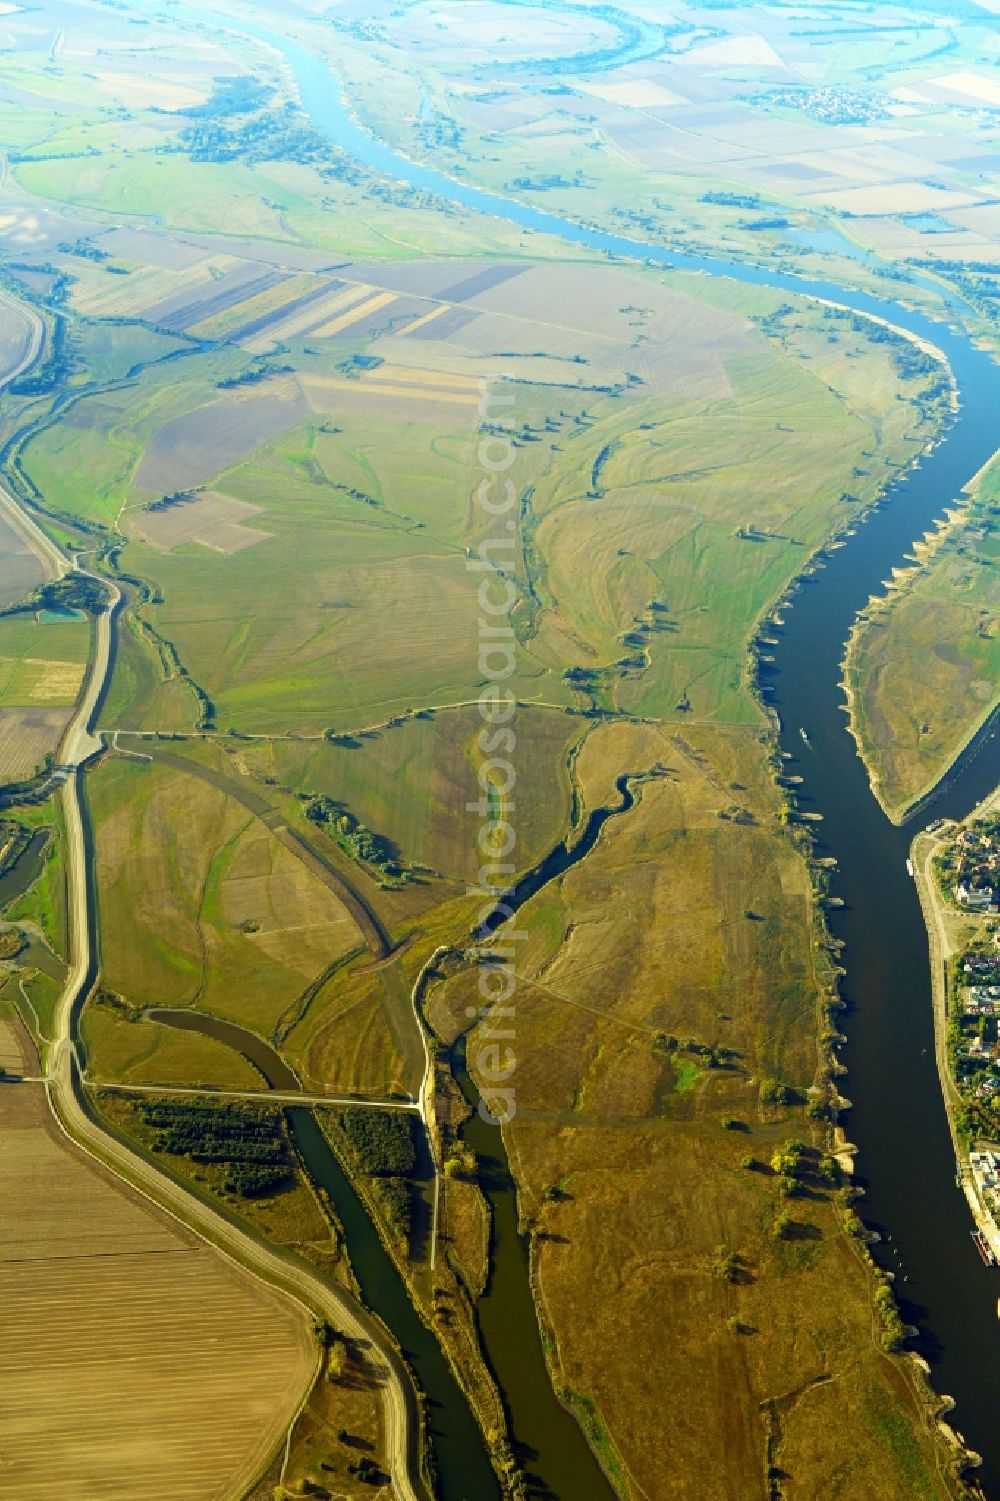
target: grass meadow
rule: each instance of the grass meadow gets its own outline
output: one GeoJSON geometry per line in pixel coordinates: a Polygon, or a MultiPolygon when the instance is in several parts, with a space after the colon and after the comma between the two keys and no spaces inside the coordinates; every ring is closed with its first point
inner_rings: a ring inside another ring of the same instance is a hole
{"type": "MultiPolygon", "coordinates": [[[[358,946],[357,928],[345,909],[243,804],[195,774],[132,759],[112,759],[90,780],[102,931],[102,984],[124,1003],[93,1022],[94,1070],[127,1078],[138,1066],[147,1080],[162,1065],[173,1077],[178,1043],[167,1030],[129,1016],[149,1006],[197,1006],[269,1037],[295,999],[337,958],[358,946]]],[[[221,1065],[223,1050],[201,1050],[208,1068],[210,1051],[221,1065]]]]}
{"type": "Polygon", "coordinates": [[[914,554],[922,566],[870,610],[856,628],[847,667],[854,728],[874,784],[887,807],[896,817],[932,788],[946,772],[966,743],[997,707],[1000,675],[1000,580],[997,563],[1000,543],[993,512],[1000,489],[1000,468],[994,463],[977,479],[968,513],[914,554]]]}
{"type": "MultiPolygon", "coordinates": [[[[240,391],[214,391],[241,358],[230,348],[214,349],[180,365],[152,365],[129,387],[86,396],[25,446],[22,463],[35,484],[61,508],[116,526],[131,538],[123,567],[152,581],[160,597],[142,612],[215,707],[218,727],[259,734],[360,730],[413,710],[462,704],[478,695],[476,576],[464,565],[490,527],[468,500],[477,477],[475,410],[443,430],[435,402],[398,404],[392,381],[356,380],[342,399],[329,375],[358,342],[334,339],[295,354],[302,379],[283,374],[240,391]],[[185,542],[183,507],[172,513],[170,541],[156,543],[142,507],[156,494],[193,485],[253,510],[249,531],[193,530],[185,542]]],[[[610,390],[571,392],[529,375],[495,388],[506,397],[502,425],[514,443],[510,478],[523,499],[511,578],[520,595],[515,691],[526,701],[563,707],[591,702],[564,679],[571,668],[591,675],[601,707],[661,719],[760,722],[746,676],[746,646],[758,618],[830,532],[875,495],[890,466],[909,457],[922,422],[910,402],[895,402],[889,357],[859,334],[800,308],[771,323],[767,339],[729,308],[704,308],[705,328],[729,342],[700,396],[673,395],[668,408],[643,377],[610,390]]],[[[197,715],[173,676],[160,710],[159,673],[134,628],[124,647],[106,722],[128,728],[178,728],[197,715]]],[[[430,373],[408,365],[414,380],[460,381],[485,357],[457,344],[430,373]]],[[[613,301],[601,326],[579,334],[579,346],[606,361],[614,324],[613,301]]],[[[613,297],[663,295],[662,277],[648,285],[615,269],[613,297]]],[[[510,283],[513,306],[534,306],[535,284],[525,276],[510,283]]],[[[602,272],[576,269],[579,284],[603,298],[602,272]]]]}
{"type": "MultiPolygon", "coordinates": [[[[585,807],[604,800],[620,769],[657,769],[631,813],[606,824],[594,853],[523,908],[514,1019],[517,1115],[505,1135],[517,1171],[522,1219],[532,1228],[534,1278],[555,1381],[567,1398],[590,1407],[636,1492],[696,1499],[704,1494],[709,1467],[713,1495],[751,1496],[759,1485],[763,1455],[819,1495],[833,1472],[846,1495],[941,1495],[934,1448],[902,1366],[879,1353],[872,1340],[868,1275],[843,1227],[835,1179],[812,1178],[794,1198],[784,1198],[769,1162],[788,1139],[805,1138],[818,1165],[822,1138],[798,1106],[772,1106],[761,1100],[761,1079],[778,1078],[805,1100],[816,1076],[819,983],[810,936],[810,895],[802,858],[783,826],[759,731],[706,726],[684,731],[619,723],[595,728],[574,764],[585,807]],[[586,1312],[596,1286],[610,1289],[598,1320],[586,1312]],[[752,820],[737,825],[719,816],[736,805],[752,820]],[[719,1275],[720,1254],[736,1257],[732,1278],[719,1275]]],[[[466,1007],[475,999],[474,971],[465,971],[433,988],[426,1007],[432,1024],[445,1039],[466,1028],[466,1007]]]]}

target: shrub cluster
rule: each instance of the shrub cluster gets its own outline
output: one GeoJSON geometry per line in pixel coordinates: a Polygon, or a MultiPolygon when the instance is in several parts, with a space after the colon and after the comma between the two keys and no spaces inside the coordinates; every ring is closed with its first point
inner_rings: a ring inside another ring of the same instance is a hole
{"type": "Polygon", "coordinates": [[[360,1169],[376,1180],[379,1197],[391,1222],[403,1237],[409,1234],[411,1223],[411,1192],[407,1178],[416,1168],[416,1154],[411,1116],[407,1113],[364,1107],[350,1107],[340,1114],[340,1124],[360,1169]]]}
{"type": "Polygon", "coordinates": [[[217,1164],[223,1167],[223,1187],[244,1197],[263,1197],[284,1185],[292,1175],[281,1117],[255,1106],[243,1104],[153,1100],[142,1103],[143,1122],[157,1131],[155,1149],[189,1157],[194,1162],[217,1164]]]}

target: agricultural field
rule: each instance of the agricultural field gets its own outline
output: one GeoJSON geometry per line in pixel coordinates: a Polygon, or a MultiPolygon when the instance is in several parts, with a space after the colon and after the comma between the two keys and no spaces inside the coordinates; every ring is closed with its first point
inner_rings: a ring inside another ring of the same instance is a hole
{"type": "Polygon", "coordinates": [[[85,669],[89,647],[89,628],[85,620],[47,622],[36,614],[0,617],[0,704],[15,707],[71,707],[76,698],[85,669]]]}
{"type": "Polygon", "coordinates": [[[22,601],[45,579],[44,570],[35,554],[10,523],[6,517],[0,514],[0,593],[0,609],[22,601]]]}
{"type": "Polygon", "coordinates": [[[47,755],[54,753],[69,718],[69,710],[38,708],[9,708],[0,708],[0,762],[3,780],[13,782],[30,780],[44,763],[47,755]]]}
{"type": "MultiPolygon", "coordinates": [[[[129,538],[125,571],[151,582],[154,598],[142,608],[147,644],[164,656],[170,699],[161,709],[156,690],[111,694],[107,724],[114,728],[183,728],[180,669],[203,696],[203,725],[254,734],[314,734],[376,726],[403,713],[470,702],[476,695],[476,573],[466,565],[486,529],[468,507],[482,423],[515,451],[509,477],[523,496],[512,577],[521,623],[512,686],[524,701],[562,708],[596,703],[632,713],[754,722],[759,714],[743,680],[748,626],[829,534],[838,498],[851,497],[843,519],[876,496],[886,469],[932,432],[940,374],[932,360],[906,378],[907,401],[896,403],[895,346],[872,346],[867,325],[803,307],[780,311],[773,293],[752,294],[752,316],[700,282],[583,265],[416,263],[404,268],[349,267],[362,296],[382,286],[374,331],[318,329],[286,356],[246,361],[233,346],[213,347],[186,362],[148,365],[132,382],[79,397],[61,421],[44,426],[21,447],[21,470],[56,510],[129,538]],[[593,694],[572,690],[566,673],[586,673],[593,694]],[[408,299],[425,312],[408,319],[393,310],[408,299]],[[258,600],[260,613],[247,620],[245,598],[258,600]],[[94,451],[82,488],[79,460],[94,451]]],[[[120,671],[141,681],[141,633],[132,635],[120,671]]]]}
{"type": "Polygon", "coordinates": [[[940,780],[975,733],[997,708],[1000,671],[1000,584],[996,575],[1000,546],[995,515],[1000,486],[1000,470],[994,462],[975,480],[968,505],[948,513],[948,521],[914,545],[915,564],[899,575],[886,595],[873,603],[854,629],[846,675],[852,710],[852,726],[878,796],[893,817],[899,818],[940,780]]]}
{"type": "MultiPolygon", "coordinates": [[[[308,43],[335,60],[356,112],[380,136],[447,173],[586,222],[684,250],[750,256],[874,288],[915,262],[964,287],[967,276],[1000,264],[1000,226],[993,203],[999,171],[992,21],[984,5],[946,22],[935,6],[906,12],[882,4],[848,17],[837,6],[813,5],[807,22],[770,7],[721,4],[702,11],[671,7],[651,18],[641,6],[602,13],[618,35],[600,41],[583,26],[568,56],[556,41],[530,58],[518,52],[519,38],[558,30],[567,15],[541,6],[478,7],[476,36],[455,47],[456,28],[470,29],[460,4],[395,6],[386,0],[341,26],[335,34],[313,24],[308,43]],[[492,62],[484,68],[482,49],[491,36],[492,62]]],[[[977,326],[996,330],[989,299],[974,298],[977,326]]],[[[934,280],[915,280],[907,294],[933,305],[934,280]]]]}
{"type": "MultiPolygon", "coordinates": [[[[473,945],[494,885],[557,869],[518,912],[517,1116],[504,1128],[551,1378],[625,1493],[685,1501],[774,1493],[887,1500],[951,1494],[927,1399],[876,1306],[873,1267],[854,1215],[831,1056],[835,962],[809,872],[809,843],[776,783],[773,725],[753,685],[752,642],[777,600],[937,434],[953,399],[941,361],[889,327],[804,295],[601,254],[382,176],[319,134],[273,47],[229,27],[270,25],[330,63],[358,120],[454,177],[656,243],[789,265],[936,309],[952,257],[1000,257],[984,22],[916,18],[902,37],[887,5],[857,17],[824,3],[806,17],[758,6],[681,10],[416,0],[288,7],[229,0],[224,14],[91,10],[68,1],[53,32],[31,12],[4,13],[0,103],[8,160],[0,185],[3,281],[45,318],[47,359],[0,402],[5,477],[47,530],[122,588],[110,681],[97,715],[106,746],[81,779],[91,832],[100,975],[79,1019],[80,1062],[101,1115],[193,1192],[347,1287],[354,1284],[335,1208],[309,1187],[279,1110],[218,1092],[266,1094],[267,1079],[238,1047],[150,1016],[158,1006],[241,1027],[274,1050],[309,1094],[413,1108],[428,1073],[434,1146],[446,1161],[437,1267],[426,1231],[383,1238],[503,1459],[504,1406],[474,1317],[490,1271],[488,1173],[465,1148],[453,1045],[464,1037],[473,1080],[487,1088],[489,1029],[473,945]],[[503,634],[512,728],[484,739],[489,631],[503,634]],[[215,1121],[253,1138],[242,1160],[191,1149],[215,1121]],[[580,860],[590,818],[625,802],[580,860]],[[490,484],[510,488],[510,511],[490,510],[490,484]]],[[[17,1401],[0,1453],[25,1467],[24,1496],[77,1486],[82,1497],[235,1496],[289,1425],[319,1356],[304,1320],[119,1187],[57,1135],[39,1086],[0,1090],[0,1132],[22,1133],[4,1158],[30,1227],[6,1255],[17,1401]],[[80,1475],[70,1468],[96,1409],[129,1413],[128,1435],[105,1423],[80,1475]],[[42,1450],[37,1417],[65,1399],[69,1420],[42,1450]],[[184,1293],[164,1316],[175,1260],[184,1293]]],[[[944,711],[881,776],[895,788],[922,777],[993,702],[990,476],[959,531],[928,546],[925,573],[858,643],[860,734],[930,713],[896,686],[894,613],[920,607],[924,646],[934,640],[944,711]]],[[[24,613],[0,617],[0,753],[6,777],[28,775],[57,741],[82,682],[92,628],[24,613]]],[[[314,1389],[253,1500],[357,1490],[357,1454],[380,1455],[379,1391],[363,1351],[353,1350],[314,1389]]],[[[17,1013],[47,1058],[68,942],[61,803],[18,811],[54,833],[36,882],[3,913],[29,940],[0,987],[0,1063],[17,1013]]],[[[380,1218],[393,1195],[336,1140],[344,1167],[380,1218]]],[[[31,565],[11,531],[0,600],[32,587],[31,565]]],[[[960,315],[989,338],[988,295],[960,315]]]]}
{"type": "Polygon", "coordinates": [[[189,542],[195,542],[214,551],[228,555],[266,539],[269,534],[247,524],[250,517],[260,514],[258,508],[216,492],[206,492],[169,507],[137,517],[133,524],[135,536],[159,551],[169,552],[189,542]]]}
{"type": "Polygon", "coordinates": [[[5,1087],[0,1097],[4,1198],[9,1207],[0,1253],[6,1332],[2,1360],[6,1399],[0,1427],[7,1491],[26,1500],[59,1492],[115,1498],[157,1498],[165,1493],[194,1501],[230,1497],[266,1461],[307,1387],[317,1358],[305,1314],[238,1270],[72,1147],[53,1125],[40,1084],[5,1087]],[[58,1411],[58,1426],[42,1422],[39,1415],[58,1411]]]}
{"type": "Polygon", "coordinates": [[[46,612],[0,617],[0,780],[7,783],[30,779],[56,751],[82,683],[89,646],[89,628],[85,620],[78,622],[46,622],[46,612]]]}

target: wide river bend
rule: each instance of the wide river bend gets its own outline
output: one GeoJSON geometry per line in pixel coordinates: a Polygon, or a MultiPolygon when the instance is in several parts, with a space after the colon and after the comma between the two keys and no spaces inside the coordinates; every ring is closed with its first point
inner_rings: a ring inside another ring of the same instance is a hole
{"type": "MultiPolygon", "coordinates": [[[[999,1277],[983,1265],[971,1241],[969,1212],[954,1182],[954,1157],[936,1070],[926,931],[906,860],[912,830],[893,827],[875,800],[847,729],[839,683],[844,644],[856,615],[921,535],[1000,444],[1000,368],[959,329],[874,295],[764,267],[690,255],[582,226],[540,209],[463,183],[403,156],[360,127],[342,102],[339,84],[324,61],[290,39],[240,21],[239,29],[281,52],[296,76],[304,107],[316,126],[359,161],[421,190],[590,249],[824,299],[884,319],[940,348],[950,363],[959,390],[960,411],[933,452],[891,486],[891,497],[800,591],[788,616],[766,680],[782,725],[781,744],[804,781],[798,792],[803,807],[822,813],[816,853],[838,859],[831,892],[846,904],[829,921],[843,948],[847,1077],[842,1086],[854,1104],[844,1124],[859,1149],[859,1181],[865,1189],[864,1218],[889,1234],[878,1254],[895,1273],[905,1319],[921,1329],[916,1346],[931,1364],[934,1387],[956,1399],[955,1425],[984,1461],[978,1477],[989,1497],[1000,1498],[1000,1428],[995,1405],[1000,1383],[999,1277]]],[[[946,786],[921,809],[921,820],[964,814],[1000,780],[1000,741],[988,730],[962,759],[946,786]]],[[[516,1423],[517,1393],[507,1390],[516,1423]]]]}

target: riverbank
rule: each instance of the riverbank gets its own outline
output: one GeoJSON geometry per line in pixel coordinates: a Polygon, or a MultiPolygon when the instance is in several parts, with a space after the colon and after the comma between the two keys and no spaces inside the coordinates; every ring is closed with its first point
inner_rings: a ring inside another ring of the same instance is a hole
{"type": "Polygon", "coordinates": [[[965,1195],[976,1226],[996,1252],[1000,1250],[1000,1228],[979,1197],[969,1168],[969,1156],[958,1130],[956,1114],[964,1102],[952,1072],[948,1049],[948,1031],[955,1003],[948,971],[952,960],[965,949],[982,922],[982,918],[953,906],[944,896],[934,870],[934,860],[953,844],[962,827],[997,813],[1000,808],[1000,786],[977,804],[962,822],[946,821],[939,828],[924,830],[913,839],[910,858],[928,934],[936,1061],[949,1126],[965,1195]]]}
{"type": "Polygon", "coordinates": [[[984,476],[997,462],[998,450],[962,488],[961,494],[943,507],[943,515],[913,543],[905,566],[895,567],[881,594],[873,595],[851,628],[844,659],[844,688],[851,732],[868,773],[873,793],[891,823],[901,827],[935,796],[973,745],[987,731],[1000,706],[1000,693],[990,692],[988,652],[991,598],[986,584],[977,598],[974,585],[957,576],[957,561],[949,570],[949,559],[968,555],[969,566],[980,560],[975,544],[990,527],[981,492],[984,476]],[[979,651],[979,660],[966,650],[970,639],[979,651]]]}
{"type": "Polygon", "coordinates": [[[949,929],[948,912],[933,870],[933,860],[954,837],[956,826],[948,822],[942,830],[933,833],[924,831],[916,835],[910,847],[913,876],[927,929],[934,1026],[935,1059],[956,1157],[960,1157],[961,1147],[955,1123],[955,1113],[960,1097],[948,1063],[947,1046],[948,1006],[947,966],[956,949],[949,929]]]}

